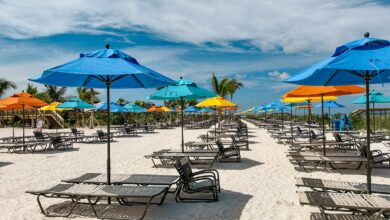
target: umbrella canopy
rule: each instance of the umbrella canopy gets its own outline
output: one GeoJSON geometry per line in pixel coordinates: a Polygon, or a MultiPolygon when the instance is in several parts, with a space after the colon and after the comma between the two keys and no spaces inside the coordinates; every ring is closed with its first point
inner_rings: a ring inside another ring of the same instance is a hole
{"type": "Polygon", "coordinates": [[[181,115],[181,131],[182,137],[181,142],[182,152],[184,152],[184,118],[183,114],[184,106],[184,100],[193,100],[207,98],[216,96],[216,94],[212,92],[202,88],[198,87],[195,83],[190,80],[185,80],[181,78],[177,81],[177,85],[167,86],[155,93],[147,97],[148,99],[157,100],[180,100],[181,108],[180,107],[181,115]]]}
{"type": "MultiPolygon", "coordinates": [[[[338,103],[334,101],[325,101],[323,104],[323,107],[326,108],[345,108],[345,106],[338,103]]],[[[321,103],[317,105],[316,104],[315,108],[319,108],[322,107],[322,104],[321,103]]]]}
{"type": "Polygon", "coordinates": [[[201,109],[194,107],[196,106],[190,106],[186,108],[186,110],[185,108],[183,112],[192,113],[197,112],[201,109]]]}
{"type": "Polygon", "coordinates": [[[216,96],[216,94],[212,92],[197,86],[195,83],[190,80],[185,80],[181,78],[181,79],[177,80],[177,85],[167,86],[163,88],[157,92],[147,97],[148,99],[155,100],[193,100],[207,98],[216,96]]]}
{"type": "Polygon", "coordinates": [[[332,56],[287,79],[286,82],[303,85],[342,85],[365,84],[366,88],[366,100],[367,148],[367,189],[368,193],[371,193],[371,163],[370,140],[370,117],[369,94],[370,83],[384,83],[390,81],[390,41],[376,38],[370,38],[368,33],[366,33],[364,38],[350,42],[337,48],[332,56]]]}
{"type": "MultiPolygon", "coordinates": [[[[108,117],[107,118],[107,133],[110,138],[111,133],[110,128],[111,121],[110,110],[110,96],[111,88],[115,89],[134,88],[154,88],[176,84],[176,82],[142,65],[134,58],[118,50],[114,50],[110,49],[108,43],[105,49],[92,52],[81,53],[79,58],[59,66],[46,70],[40,75],[29,79],[32,81],[44,84],[58,86],[75,87],[79,86],[89,88],[106,88],[107,106],[108,117]]],[[[107,140],[107,184],[111,184],[111,173],[110,150],[111,141],[109,137],[107,140]]]]}
{"type": "MultiPolygon", "coordinates": [[[[369,93],[369,103],[386,103],[390,102],[390,97],[384,96],[384,94],[380,92],[377,92],[373,91],[369,93]]],[[[366,95],[365,95],[353,100],[352,103],[355,104],[366,104],[366,95]]]]}
{"type": "Polygon", "coordinates": [[[148,110],[147,108],[147,112],[161,112],[165,111],[161,108],[157,106],[154,106],[150,107],[148,110]]]}
{"type": "Polygon", "coordinates": [[[56,107],[62,103],[58,102],[52,102],[54,103],[50,103],[49,105],[41,107],[39,110],[48,111],[63,110],[65,109],[58,108],[56,107]]]}
{"type": "Polygon", "coordinates": [[[161,109],[165,112],[173,112],[173,110],[168,107],[164,106],[162,106],[161,109]]]}
{"type": "Polygon", "coordinates": [[[283,95],[284,99],[286,97],[302,97],[319,96],[323,95],[324,96],[337,96],[355,94],[361,93],[365,92],[365,89],[359,86],[303,86],[303,85],[295,88],[283,95]]]}
{"type": "Polygon", "coordinates": [[[55,108],[66,109],[91,109],[96,108],[91,104],[90,104],[78,98],[74,97],[63,103],[56,106],[58,107],[55,108]]]}
{"type": "Polygon", "coordinates": [[[0,105],[7,106],[15,105],[15,106],[19,105],[23,106],[23,105],[27,106],[26,105],[33,107],[40,107],[48,105],[47,103],[37,98],[36,98],[32,95],[23,91],[22,93],[18,93],[6,98],[2,99],[0,99],[0,105]]]}
{"type": "Polygon", "coordinates": [[[29,107],[27,108],[34,107],[40,107],[48,105],[47,103],[37,98],[36,98],[32,95],[23,91],[20,93],[18,93],[6,98],[0,100],[0,104],[1,106],[5,106],[9,109],[22,109],[23,111],[23,121],[22,125],[23,129],[23,145],[25,142],[25,122],[24,124],[25,116],[25,110],[27,105],[29,107]]]}
{"type": "MultiPolygon", "coordinates": [[[[110,105],[110,112],[129,112],[126,108],[114,102],[111,102],[110,105]]],[[[106,111],[107,109],[107,103],[105,102],[101,103],[100,103],[96,105],[96,110],[101,110],[106,111]]]]}
{"type": "Polygon", "coordinates": [[[196,107],[214,107],[218,108],[225,107],[234,107],[237,105],[219,96],[215,96],[217,97],[209,98],[197,104],[196,107]]]}
{"type": "MultiPolygon", "coordinates": [[[[282,102],[287,103],[294,103],[309,102],[307,101],[314,102],[321,102],[321,97],[317,96],[315,97],[289,97],[283,98],[282,102]]],[[[338,98],[335,96],[323,96],[324,100],[335,100],[338,98]]]]}
{"type": "Polygon", "coordinates": [[[138,113],[145,112],[148,110],[142,107],[132,103],[129,103],[125,105],[124,108],[126,108],[129,112],[138,113]]]}

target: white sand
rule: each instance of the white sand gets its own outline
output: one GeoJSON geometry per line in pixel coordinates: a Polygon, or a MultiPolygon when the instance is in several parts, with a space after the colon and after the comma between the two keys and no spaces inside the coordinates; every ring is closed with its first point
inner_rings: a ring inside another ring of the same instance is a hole
{"type": "MultiPolygon", "coordinates": [[[[289,162],[284,153],[288,147],[275,143],[264,130],[249,124],[252,144],[250,145],[251,151],[242,151],[242,163],[230,163],[216,164],[214,168],[220,170],[222,191],[219,202],[215,203],[180,204],[175,202],[173,196],[169,195],[162,206],[153,206],[149,211],[145,219],[291,219],[309,219],[310,212],[319,210],[315,208],[299,206],[294,177],[301,176],[336,179],[365,182],[365,170],[356,171],[326,172],[321,171],[308,173],[298,172],[289,162]]],[[[58,184],[61,179],[70,178],[86,172],[105,172],[106,162],[106,144],[75,144],[76,151],[23,154],[0,153],[0,162],[8,162],[12,164],[0,166],[0,219],[47,219],[40,213],[35,196],[24,193],[28,189],[44,188],[58,184]]],[[[174,148],[179,149],[180,137],[180,129],[159,130],[157,134],[144,134],[140,137],[122,138],[112,144],[112,173],[137,173],[176,174],[175,169],[159,168],[153,168],[151,160],[145,159],[144,155],[163,148],[174,148]]],[[[385,183],[390,184],[389,171],[376,169],[373,173],[373,181],[377,183],[385,183]]],[[[189,130],[185,132],[186,141],[195,140],[199,134],[204,134],[206,130],[189,130]]],[[[7,127],[6,129],[0,129],[0,136],[9,136],[12,131],[7,127]]],[[[53,204],[58,201],[45,200],[45,205],[53,204]]],[[[21,134],[21,130],[17,129],[17,134],[21,134]]],[[[31,134],[32,129],[26,133],[31,134]]],[[[373,146],[378,148],[378,143],[373,146]]]]}

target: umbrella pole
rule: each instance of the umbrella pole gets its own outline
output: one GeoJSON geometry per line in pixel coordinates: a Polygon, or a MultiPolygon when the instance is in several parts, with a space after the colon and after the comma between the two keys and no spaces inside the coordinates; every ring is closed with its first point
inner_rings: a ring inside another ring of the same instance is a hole
{"type": "Polygon", "coordinates": [[[294,138],[293,131],[293,109],[292,104],[290,104],[290,108],[291,120],[291,125],[290,123],[291,130],[291,134],[292,140],[294,138]]]}
{"type": "Polygon", "coordinates": [[[310,135],[311,127],[311,111],[310,104],[310,100],[308,100],[308,108],[309,106],[308,111],[308,121],[309,135],[309,143],[311,143],[311,133],[310,135]]]}
{"type": "Polygon", "coordinates": [[[369,85],[370,77],[365,77],[366,91],[366,118],[367,118],[366,122],[367,136],[367,149],[366,147],[367,153],[366,151],[367,157],[367,193],[370,194],[371,194],[371,161],[370,142],[370,117],[369,90],[369,85]]]}
{"type": "Polygon", "coordinates": [[[330,107],[328,107],[328,112],[329,122],[329,126],[331,129],[332,131],[333,129],[333,124],[331,122],[330,109],[330,107]]]}
{"type": "Polygon", "coordinates": [[[375,118],[375,106],[374,102],[372,103],[373,107],[373,113],[372,111],[373,119],[373,132],[375,135],[376,129],[376,125],[375,121],[376,123],[375,118]]]}
{"type": "Polygon", "coordinates": [[[282,132],[284,129],[284,122],[283,117],[284,119],[283,115],[284,117],[283,107],[282,109],[282,113],[281,111],[282,115],[282,132]]]}
{"type": "MultiPolygon", "coordinates": [[[[111,121],[110,108],[110,89],[111,81],[107,78],[106,84],[107,94],[107,136],[108,134],[107,139],[107,184],[110,185],[111,183],[111,175],[110,158],[110,146],[111,138],[110,125],[111,121]]],[[[109,204],[111,203],[110,198],[108,198],[108,202],[109,204]]]]}
{"type": "Polygon", "coordinates": [[[13,144],[15,141],[15,124],[14,120],[15,112],[14,108],[12,108],[12,127],[13,131],[12,129],[13,137],[13,144]]]}
{"type": "Polygon", "coordinates": [[[22,109],[23,119],[22,124],[23,122],[22,126],[23,130],[23,148],[25,144],[25,110],[24,105],[22,105],[22,109]]]}
{"type": "Polygon", "coordinates": [[[325,95],[321,94],[321,109],[322,119],[322,123],[323,139],[322,137],[323,141],[323,153],[325,157],[326,155],[325,140],[325,125],[324,110],[324,96],[325,95]]]}
{"type": "Polygon", "coordinates": [[[184,104],[183,97],[180,97],[181,111],[181,137],[182,135],[181,143],[182,151],[184,154],[184,114],[183,112],[184,108],[184,104]]]}

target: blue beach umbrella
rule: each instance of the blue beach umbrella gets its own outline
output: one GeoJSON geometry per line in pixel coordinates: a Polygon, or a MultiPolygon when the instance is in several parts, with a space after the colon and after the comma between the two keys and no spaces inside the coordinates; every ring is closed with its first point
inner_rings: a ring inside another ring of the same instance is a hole
{"type": "Polygon", "coordinates": [[[147,112],[147,109],[137,105],[133,103],[129,103],[125,105],[124,108],[126,108],[129,112],[136,113],[140,113],[147,112]]]}
{"type": "MultiPolygon", "coordinates": [[[[129,112],[129,110],[128,110],[124,107],[114,102],[111,102],[109,106],[110,106],[109,109],[110,107],[110,112],[129,112]]],[[[106,111],[108,106],[106,102],[102,102],[104,103],[98,103],[100,104],[96,105],[96,110],[105,111],[106,111]]]]}
{"type": "Polygon", "coordinates": [[[199,108],[197,108],[194,106],[190,106],[186,108],[186,110],[185,108],[183,112],[190,113],[194,113],[199,111],[199,108]]]}
{"type": "Polygon", "coordinates": [[[63,103],[59,104],[56,108],[63,109],[94,109],[95,107],[93,105],[86,102],[78,98],[74,97],[75,98],[72,98],[63,103]]]}
{"type": "MultiPolygon", "coordinates": [[[[328,100],[323,103],[323,107],[328,109],[329,120],[330,126],[332,126],[331,123],[330,116],[331,112],[331,108],[345,108],[345,106],[338,103],[332,100],[328,100]]],[[[321,108],[322,106],[321,102],[320,104],[316,105],[315,108],[321,108]]]]}
{"type": "MultiPolygon", "coordinates": [[[[136,59],[118,50],[109,49],[109,44],[106,44],[106,49],[99,50],[93,52],[81,53],[79,58],[69,62],[44,71],[41,75],[34,77],[28,80],[48,85],[71,87],[100,88],[105,88],[107,92],[107,110],[108,114],[107,121],[107,132],[110,137],[110,125],[111,121],[110,110],[110,93],[111,89],[140,88],[154,88],[177,84],[173,80],[158,73],[138,63],[136,59]]],[[[110,139],[107,139],[107,184],[111,184],[110,139]]]]}
{"type": "Polygon", "coordinates": [[[177,82],[177,84],[164,87],[157,92],[147,97],[148,99],[155,100],[180,100],[181,106],[181,133],[182,137],[181,142],[182,152],[184,152],[184,116],[183,112],[184,108],[184,100],[194,100],[198,99],[209,98],[217,96],[216,94],[212,92],[197,86],[195,83],[190,80],[185,80],[181,77],[177,82]]]}
{"type": "Polygon", "coordinates": [[[332,56],[287,79],[285,82],[303,85],[320,85],[324,86],[333,85],[345,85],[366,84],[366,90],[367,144],[367,158],[368,162],[367,169],[367,189],[368,193],[371,193],[371,163],[370,140],[370,112],[369,99],[370,83],[375,83],[373,84],[390,82],[390,41],[376,38],[370,38],[368,33],[366,33],[363,39],[350,42],[337,48],[332,56]]]}
{"type": "Polygon", "coordinates": [[[272,109],[276,111],[281,111],[282,117],[282,130],[284,130],[284,119],[283,121],[284,115],[284,111],[286,110],[285,105],[279,98],[278,100],[276,100],[265,106],[265,108],[272,109]]]}
{"type": "MultiPolygon", "coordinates": [[[[389,103],[390,101],[390,97],[384,96],[384,94],[380,92],[377,92],[373,91],[369,93],[369,103],[372,103],[372,107],[374,111],[375,109],[375,103],[389,103]]],[[[365,95],[364,95],[352,101],[353,104],[366,104],[366,102],[367,100],[365,95]]],[[[373,114],[373,131],[375,134],[375,114],[373,114]]]]}
{"type": "MultiPolygon", "coordinates": [[[[56,108],[66,109],[70,110],[70,109],[74,110],[79,109],[77,110],[92,109],[96,108],[93,105],[86,102],[78,98],[74,97],[75,98],[72,98],[63,103],[59,104],[56,108]]],[[[84,113],[83,111],[81,112],[82,116],[82,125],[84,128],[84,113]]]]}

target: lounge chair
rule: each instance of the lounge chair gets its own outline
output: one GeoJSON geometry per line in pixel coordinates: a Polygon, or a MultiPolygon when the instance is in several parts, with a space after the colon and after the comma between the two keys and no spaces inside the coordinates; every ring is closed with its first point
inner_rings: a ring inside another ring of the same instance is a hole
{"type": "Polygon", "coordinates": [[[63,150],[72,149],[73,147],[73,143],[71,139],[66,140],[60,136],[53,136],[51,137],[50,138],[50,148],[54,150],[63,150]]]}
{"type": "Polygon", "coordinates": [[[220,192],[220,184],[219,175],[218,171],[214,170],[203,170],[196,172],[192,172],[192,169],[190,163],[186,157],[176,160],[174,165],[180,175],[180,179],[178,183],[178,189],[175,198],[177,202],[214,202],[218,201],[218,192],[220,192]],[[195,198],[185,197],[181,196],[182,192],[188,194],[211,193],[213,198],[201,198],[197,197],[195,198]]]}
{"type": "MultiPolygon", "coordinates": [[[[138,199],[146,199],[147,202],[141,216],[137,219],[143,219],[153,199],[159,196],[163,196],[158,204],[161,205],[164,200],[168,190],[166,187],[150,186],[134,186],[112,185],[102,185],[80,184],[59,184],[51,188],[42,190],[30,190],[25,192],[37,196],[37,201],[42,214],[48,217],[68,217],[80,206],[89,207],[96,218],[107,219],[135,219],[135,216],[118,216],[117,213],[112,213],[115,209],[117,207],[126,209],[129,206],[123,206],[123,200],[138,199]],[[69,200],[71,206],[66,214],[51,213],[49,210],[44,209],[40,200],[41,197],[69,200]],[[117,200],[119,203],[111,204],[107,204],[97,203],[102,198],[107,198],[117,200]],[[81,199],[86,199],[88,203],[82,203],[81,199]]],[[[132,204],[138,203],[134,201],[132,204]]]]}
{"type": "Polygon", "coordinates": [[[228,160],[224,160],[233,157],[237,158],[236,159],[236,162],[240,162],[241,161],[240,148],[234,144],[230,147],[229,148],[225,148],[223,144],[219,139],[218,141],[217,139],[216,144],[219,150],[219,161],[222,162],[228,162],[228,160]]]}
{"type": "MultiPolygon", "coordinates": [[[[317,191],[336,192],[348,192],[355,193],[359,194],[367,192],[367,183],[362,183],[345,181],[329,180],[310,178],[296,178],[296,187],[307,187],[313,190],[317,191]]],[[[390,185],[380,184],[371,184],[372,189],[372,193],[383,194],[390,194],[390,185]]]]}
{"type": "Polygon", "coordinates": [[[378,217],[382,216],[386,218],[389,217],[386,212],[390,211],[390,202],[389,198],[385,196],[381,196],[365,194],[341,193],[314,192],[298,192],[299,200],[301,205],[306,205],[315,206],[319,208],[321,213],[324,217],[327,217],[327,211],[341,211],[348,212],[356,214],[357,213],[365,215],[378,217]]]}
{"type": "MultiPolygon", "coordinates": [[[[175,175],[164,175],[142,174],[111,174],[111,184],[118,185],[127,185],[158,186],[165,186],[169,189],[178,182],[179,176],[175,175]]],[[[101,185],[107,183],[107,175],[99,173],[87,173],[80,176],[74,178],[61,180],[63,182],[77,184],[94,184],[101,185]]]]}
{"type": "Polygon", "coordinates": [[[307,171],[307,166],[308,166],[316,168],[319,166],[323,166],[325,170],[328,164],[332,169],[340,169],[342,168],[337,165],[355,164],[355,169],[358,170],[362,165],[362,164],[367,162],[367,159],[362,157],[358,157],[350,156],[346,157],[334,156],[288,156],[290,160],[291,161],[298,164],[298,166],[304,169],[304,171],[307,171]]]}
{"type": "Polygon", "coordinates": [[[345,214],[328,214],[316,213],[312,213],[310,217],[310,220],[386,220],[386,219],[382,217],[372,216],[363,215],[345,214]]]}
{"type": "MultiPolygon", "coordinates": [[[[371,155],[372,163],[374,168],[390,168],[390,153],[384,153],[380,150],[371,150],[371,155]]],[[[359,142],[357,145],[357,146],[361,153],[363,157],[367,158],[367,144],[364,142],[359,142]]]]}
{"type": "Polygon", "coordinates": [[[164,149],[166,150],[161,150],[153,153],[149,155],[145,155],[145,158],[149,159],[150,157],[152,161],[154,166],[154,167],[158,167],[155,160],[159,160],[162,166],[167,167],[172,167],[177,159],[181,159],[181,158],[185,157],[189,158],[192,164],[198,166],[203,166],[212,167],[215,162],[217,159],[219,154],[218,152],[206,150],[202,151],[189,151],[182,153],[184,152],[175,151],[164,149]]]}
{"type": "Polygon", "coordinates": [[[30,153],[35,152],[39,150],[43,151],[47,149],[49,145],[48,142],[26,142],[25,144],[21,143],[8,143],[0,144],[0,149],[8,149],[6,150],[10,153],[13,153],[30,152],[30,153]]]}

